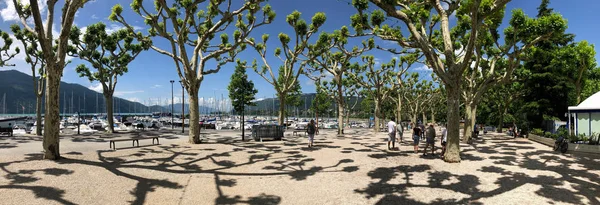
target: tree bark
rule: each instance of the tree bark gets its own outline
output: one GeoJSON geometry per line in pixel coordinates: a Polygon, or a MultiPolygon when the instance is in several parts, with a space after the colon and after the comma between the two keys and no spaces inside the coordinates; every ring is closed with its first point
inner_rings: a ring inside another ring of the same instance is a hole
{"type": "Polygon", "coordinates": [[[241,124],[242,134],[242,141],[245,141],[245,129],[244,122],[245,124],[244,116],[245,112],[244,114],[244,109],[242,108],[241,124]]]}
{"type": "Polygon", "coordinates": [[[59,108],[60,104],[60,81],[62,74],[62,69],[60,69],[60,66],[54,65],[49,63],[47,71],[46,90],[45,118],[43,146],[44,150],[44,159],[56,160],[60,159],[60,148],[59,146],[60,140],[59,136],[60,132],[60,112],[59,108]]]}
{"type": "Polygon", "coordinates": [[[411,123],[413,123],[416,127],[417,124],[416,120],[417,122],[417,114],[415,113],[414,112],[411,119],[411,123]]]}
{"type": "Polygon", "coordinates": [[[465,105],[465,114],[466,114],[464,127],[463,140],[464,143],[468,142],[474,130],[474,126],[476,121],[476,115],[477,105],[475,102],[471,101],[465,105]]]}
{"type": "Polygon", "coordinates": [[[279,125],[284,125],[285,111],[285,99],[286,95],[281,93],[280,92],[279,97],[280,104],[279,106],[278,121],[279,125]]]}
{"type": "MultiPolygon", "coordinates": [[[[189,139],[189,143],[194,144],[199,144],[200,142],[199,133],[200,135],[199,116],[199,112],[198,108],[199,104],[198,99],[198,92],[200,85],[200,83],[190,83],[190,85],[187,89],[189,96],[189,111],[190,109],[189,118],[190,123],[189,130],[189,135],[188,133],[189,139]]],[[[182,125],[184,125],[184,121],[182,121],[182,125]]]]}
{"type": "Polygon", "coordinates": [[[36,131],[36,135],[38,136],[42,136],[42,100],[42,96],[36,94],[36,131]]]}
{"type": "Polygon", "coordinates": [[[376,133],[379,132],[380,128],[380,118],[379,120],[380,112],[380,102],[376,101],[375,103],[374,120],[374,129],[376,133]]]}
{"type": "Polygon", "coordinates": [[[423,109],[422,116],[422,121],[423,119],[422,124],[425,125],[427,124],[427,119],[425,111],[425,109],[423,109]]]}
{"type": "Polygon", "coordinates": [[[502,133],[503,125],[503,121],[505,113],[506,115],[507,108],[505,107],[500,110],[502,111],[499,111],[499,119],[497,129],[496,128],[497,133],[502,133]]]}
{"type": "Polygon", "coordinates": [[[342,83],[340,79],[338,79],[337,82],[337,96],[338,116],[338,135],[344,134],[343,133],[344,123],[343,121],[344,109],[344,104],[343,87],[342,83]]]}
{"type": "Polygon", "coordinates": [[[397,114],[395,115],[397,115],[396,119],[398,123],[402,121],[401,119],[402,117],[401,113],[402,103],[402,99],[401,95],[398,95],[397,110],[397,114]]]}
{"type": "Polygon", "coordinates": [[[114,127],[113,104],[113,97],[110,93],[110,91],[105,91],[105,98],[107,114],[107,118],[108,124],[107,129],[108,127],[108,133],[114,133],[114,127]]]}
{"type": "Polygon", "coordinates": [[[459,132],[459,128],[460,114],[459,109],[461,96],[460,93],[460,76],[454,76],[453,81],[446,84],[447,94],[447,107],[448,111],[447,116],[448,121],[447,126],[447,137],[448,139],[446,152],[444,156],[444,161],[452,163],[456,163],[461,161],[460,155],[459,132]]]}

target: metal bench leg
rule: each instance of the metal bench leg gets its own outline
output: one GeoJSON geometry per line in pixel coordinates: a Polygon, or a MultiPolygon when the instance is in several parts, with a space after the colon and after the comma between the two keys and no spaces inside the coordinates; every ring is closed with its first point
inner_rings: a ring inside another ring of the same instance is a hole
{"type": "Polygon", "coordinates": [[[110,141],[109,144],[109,148],[113,149],[112,148],[112,141],[110,141]]]}

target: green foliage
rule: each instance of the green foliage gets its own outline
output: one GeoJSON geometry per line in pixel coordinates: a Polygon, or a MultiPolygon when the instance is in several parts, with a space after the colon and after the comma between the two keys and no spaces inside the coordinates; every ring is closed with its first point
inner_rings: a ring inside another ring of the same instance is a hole
{"type": "Polygon", "coordinates": [[[0,67],[10,66],[14,66],[14,64],[8,64],[8,61],[15,57],[20,51],[18,47],[16,47],[12,52],[10,48],[13,42],[12,38],[10,38],[9,34],[1,30],[0,31],[0,36],[3,40],[4,44],[0,46],[0,67]]]}
{"type": "Polygon", "coordinates": [[[246,61],[237,60],[237,64],[234,73],[232,74],[230,82],[228,86],[229,93],[229,97],[232,101],[232,105],[235,111],[239,113],[244,112],[245,106],[255,106],[254,99],[255,101],[255,96],[258,90],[254,88],[254,84],[250,79],[249,81],[246,72],[246,61]]]}
{"type": "MultiPolygon", "coordinates": [[[[271,23],[276,15],[269,5],[264,5],[261,13],[261,5],[266,0],[254,0],[244,1],[240,8],[231,8],[226,1],[220,0],[203,1],[181,0],[174,1],[172,4],[165,1],[154,1],[154,10],[145,8],[142,0],[133,0],[130,7],[144,19],[145,24],[149,26],[148,34],[153,37],[160,37],[169,42],[167,49],[152,48],[160,53],[173,58],[179,75],[188,85],[194,85],[194,89],[200,86],[199,80],[203,79],[203,76],[219,72],[222,67],[229,62],[233,62],[237,54],[245,49],[247,39],[253,29],[271,23]],[[204,68],[208,61],[216,61],[216,68],[208,70],[204,68]],[[226,28],[231,28],[231,24],[235,25],[232,38],[226,28]],[[212,41],[217,35],[220,40],[212,41]],[[262,14],[262,18],[257,17],[262,14]]],[[[122,9],[120,5],[116,5],[113,9],[109,19],[125,25],[132,32],[135,28],[129,24],[122,14],[122,9]]]]}
{"type": "Polygon", "coordinates": [[[313,112],[315,112],[319,114],[319,116],[325,116],[329,114],[329,110],[331,106],[331,100],[324,89],[321,86],[317,85],[317,92],[315,98],[312,102],[311,108],[313,112]]]}
{"type": "Polygon", "coordinates": [[[132,61],[144,50],[149,49],[152,43],[149,37],[140,36],[127,29],[122,29],[110,34],[106,33],[106,26],[102,23],[96,23],[87,27],[86,33],[82,36],[80,29],[76,27],[72,27],[69,39],[72,43],[68,53],[73,56],[89,62],[96,71],[92,72],[86,65],[82,64],[77,66],[76,70],[81,77],[86,77],[91,81],[98,81],[103,84],[105,95],[111,96],[117,82],[117,77],[122,75],[128,71],[128,64],[132,61]]]}

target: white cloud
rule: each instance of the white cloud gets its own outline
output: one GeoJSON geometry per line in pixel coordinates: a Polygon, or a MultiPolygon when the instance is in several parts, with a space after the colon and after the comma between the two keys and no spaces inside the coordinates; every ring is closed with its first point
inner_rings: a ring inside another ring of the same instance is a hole
{"type": "MultiPolygon", "coordinates": [[[[18,21],[19,17],[16,11],[15,6],[13,2],[13,0],[2,0],[3,4],[7,7],[0,10],[0,16],[3,20],[4,21],[18,21]]],[[[46,6],[46,1],[38,0],[38,5],[41,12],[39,13],[43,16],[45,16],[46,9],[47,5],[46,6]]]]}
{"type": "Polygon", "coordinates": [[[310,86],[314,86],[315,84],[315,83],[312,79],[308,79],[305,83],[305,85],[310,86]]]}
{"type": "Polygon", "coordinates": [[[429,66],[423,65],[418,67],[417,67],[413,70],[417,71],[421,71],[430,72],[432,71],[432,68],[427,67],[429,66]]]}
{"type": "Polygon", "coordinates": [[[88,89],[95,91],[99,93],[103,93],[103,89],[101,84],[99,83],[95,84],[95,85],[93,84],[88,87],[88,89]]]}
{"type": "MultiPolygon", "coordinates": [[[[107,34],[111,34],[121,29],[125,28],[124,26],[117,24],[108,24],[106,30],[107,34]]],[[[133,29],[136,30],[140,30],[143,28],[138,26],[133,26],[133,29]]]]}
{"type": "Polygon", "coordinates": [[[135,97],[130,97],[132,98],[126,98],[126,100],[133,102],[140,102],[139,98],[135,97]]]}
{"type": "Polygon", "coordinates": [[[99,19],[99,17],[98,17],[94,14],[90,17],[93,19],[99,19]]]}
{"type": "Polygon", "coordinates": [[[151,86],[151,88],[159,88],[163,86],[161,85],[156,84],[156,85],[151,86]]]}
{"type": "Polygon", "coordinates": [[[375,64],[375,66],[377,66],[381,65],[381,59],[377,58],[374,58],[375,64]]]}
{"type": "Polygon", "coordinates": [[[141,93],[145,92],[142,90],[138,90],[134,91],[115,91],[114,94],[116,96],[122,96],[128,94],[132,94],[141,93]]]}

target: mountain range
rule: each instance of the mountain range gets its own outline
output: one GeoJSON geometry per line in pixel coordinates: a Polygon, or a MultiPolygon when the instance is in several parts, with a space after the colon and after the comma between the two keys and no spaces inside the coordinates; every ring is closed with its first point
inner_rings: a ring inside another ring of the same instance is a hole
{"type": "MultiPolygon", "coordinates": [[[[14,70],[7,70],[5,71],[0,71],[0,114],[18,114],[23,113],[30,114],[35,113],[35,105],[36,99],[33,86],[32,78],[30,75],[14,70]]],[[[78,110],[82,113],[106,113],[105,104],[103,94],[97,92],[79,84],[61,82],[60,89],[60,113],[76,113],[78,110]]],[[[171,105],[157,105],[147,106],[138,102],[134,102],[118,97],[114,97],[114,113],[140,113],[161,112],[170,113],[171,109],[171,105]]],[[[246,108],[246,112],[255,114],[274,115],[278,111],[280,103],[277,98],[256,99],[256,106],[250,106],[246,108]]],[[[312,102],[316,95],[315,93],[307,93],[301,95],[300,105],[297,107],[288,107],[288,111],[294,114],[305,115],[309,112],[312,102]]],[[[199,109],[202,114],[218,112],[216,109],[204,106],[199,106],[199,109]]],[[[174,113],[181,113],[181,102],[173,105],[174,113]]],[[[362,98],[351,97],[349,101],[352,105],[355,101],[361,102],[362,98]]],[[[189,113],[189,108],[188,104],[184,104],[184,109],[185,113],[189,113]]],[[[335,109],[335,103],[332,103],[332,113],[335,109]]]]}
{"type": "MultiPolygon", "coordinates": [[[[18,114],[23,113],[30,114],[35,113],[35,105],[36,99],[33,86],[32,78],[30,75],[14,70],[7,70],[5,71],[0,71],[0,114],[18,114]]],[[[105,101],[102,94],[88,88],[79,84],[61,82],[60,87],[60,113],[74,113],[78,111],[82,113],[105,113],[105,101]]],[[[147,106],[138,102],[134,102],[118,97],[114,97],[114,113],[139,113],[162,112],[170,112],[172,106],[158,106],[160,105],[147,106]]],[[[174,113],[181,113],[181,103],[174,104],[174,113]]],[[[202,106],[200,109],[206,112],[214,112],[214,109],[202,106]]],[[[189,113],[189,106],[185,103],[185,112],[189,113]]]]}

